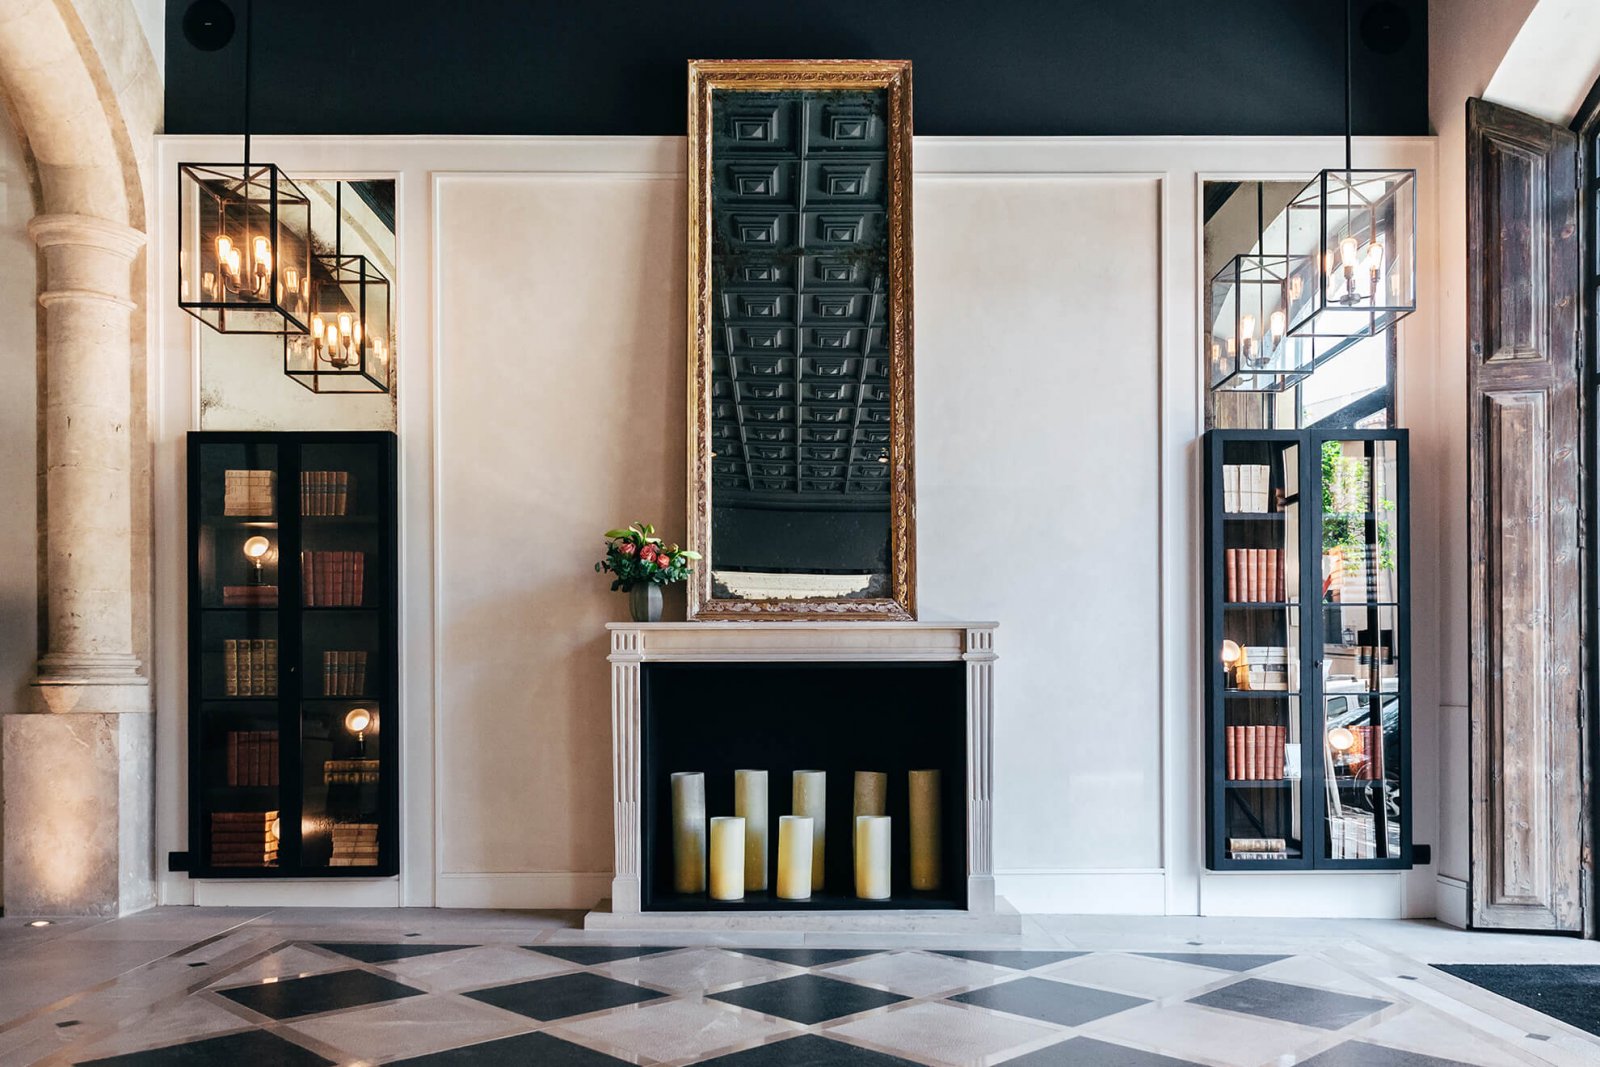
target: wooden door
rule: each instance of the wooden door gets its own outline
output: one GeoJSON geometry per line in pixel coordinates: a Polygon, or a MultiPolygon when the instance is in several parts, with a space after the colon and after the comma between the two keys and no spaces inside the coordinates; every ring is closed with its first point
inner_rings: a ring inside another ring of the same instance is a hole
{"type": "Polygon", "coordinates": [[[1586,824],[1582,711],[1582,565],[1580,557],[1580,490],[1579,277],[1577,140],[1570,131],[1504,107],[1473,99],[1468,104],[1467,191],[1468,235],[1471,830],[1472,923],[1481,928],[1578,931],[1585,927],[1586,824]]]}

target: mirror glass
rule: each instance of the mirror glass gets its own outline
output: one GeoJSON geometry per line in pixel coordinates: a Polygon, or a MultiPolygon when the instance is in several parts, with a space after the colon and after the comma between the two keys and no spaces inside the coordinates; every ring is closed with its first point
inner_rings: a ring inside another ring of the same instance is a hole
{"type": "MultiPolygon", "coordinates": [[[[278,335],[221,334],[208,329],[198,329],[199,428],[206,429],[275,430],[347,429],[395,429],[398,363],[390,368],[391,389],[386,393],[351,394],[313,393],[285,374],[284,338],[278,335]]],[[[342,253],[362,255],[390,282],[391,301],[398,290],[396,268],[396,183],[391,179],[295,179],[310,201],[314,256],[333,256],[336,217],[341,223],[339,243],[342,253]]]]}
{"type": "MultiPolygon", "coordinates": [[[[1334,428],[1381,428],[1392,424],[1396,331],[1389,330],[1376,336],[1363,338],[1344,347],[1299,384],[1280,393],[1222,392],[1206,391],[1206,428],[1302,428],[1316,425],[1334,428]]],[[[1212,299],[1217,289],[1211,283],[1233,257],[1258,252],[1258,183],[1260,187],[1260,217],[1269,226],[1306,184],[1302,181],[1206,181],[1204,185],[1204,292],[1208,294],[1204,335],[1208,338],[1222,329],[1213,319],[1227,312],[1212,299]]],[[[1209,373],[1208,353],[1202,352],[1202,363],[1209,373]]]]}

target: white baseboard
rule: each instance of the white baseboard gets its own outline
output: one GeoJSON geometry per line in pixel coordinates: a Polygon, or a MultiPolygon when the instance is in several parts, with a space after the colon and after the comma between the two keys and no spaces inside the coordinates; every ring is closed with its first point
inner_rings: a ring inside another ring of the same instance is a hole
{"type": "Polygon", "coordinates": [[[1436,878],[1436,917],[1439,921],[1458,928],[1465,929],[1469,926],[1470,906],[1469,888],[1466,882],[1439,874],[1436,878]]]}
{"type": "Polygon", "coordinates": [[[1207,916],[1309,918],[1375,918],[1396,919],[1406,917],[1401,871],[1370,872],[1347,871],[1264,873],[1253,872],[1205,872],[1201,882],[1201,912],[1207,916]]]}
{"type": "Polygon", "coordinates": [[[611,893],[612,873],[607,872],[515,872],[493,873],[456,872],[442,873],[437,877],[436,906],[443,908],[473,908],[547,910],[588,910],[611,893]]]}
{"type": "Polygon", "coordinates": [[[238,880],[195,880],[190,903],[198,906],[274,907],[336,907],[391,908],[400,907],[400,890],[398,877],[376,879],[238,880]]]}
{"type": "Polygon", "coordinates": [[[1165,913],[1165,872],[1157,869],[1016,869],[995,871],[996,893],[1004,897],[1022,914],[1112,914],[1161,915],[1165,913]]]}

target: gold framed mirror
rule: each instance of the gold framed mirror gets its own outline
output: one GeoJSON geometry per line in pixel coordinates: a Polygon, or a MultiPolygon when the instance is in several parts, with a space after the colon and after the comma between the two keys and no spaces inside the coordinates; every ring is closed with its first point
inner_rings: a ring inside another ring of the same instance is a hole
{"type": "Polygon", "coordinates": [[[915,618],[915,531],[912,386],[911,182],[911,70],[907,60],[702,60],[689,63],[689,542],[705,556],[688,583],[689,619],[915,618]]]}

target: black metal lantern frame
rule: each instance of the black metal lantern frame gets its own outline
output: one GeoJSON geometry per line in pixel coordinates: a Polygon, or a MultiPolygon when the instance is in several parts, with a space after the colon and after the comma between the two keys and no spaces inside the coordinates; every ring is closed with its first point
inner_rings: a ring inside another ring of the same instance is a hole
{"type": "Polygon", "coordinates": [[[1209,384],[1212,391],[1280,393],[1299,384],[1312,373],[1316,364],[1316,339],[1294,337],[1287,332],[1287,288],[1290,278],[1290,262],[1286,256],[1254,253],[1235,256],[1213,277],[1210,288],[1209,325],[1209,384]]]}
{"type": "Polygon", "coordinates": [[[389,280],[363,255],[338,253],[314,256],[309,299],[309,328],[305,334],[284,336],[284,373],[314,393],[381,393],[390,390],[393,355],[389,280]]]}
{"type": "Polygon", "coordinates": [[[179,306],[220,333],[281,334],[304,332],[308,327],[307,305],[311,246],[310,201],[295,183],[274,164],[218,164],[184,163],[179,165],[179,306]]]}

